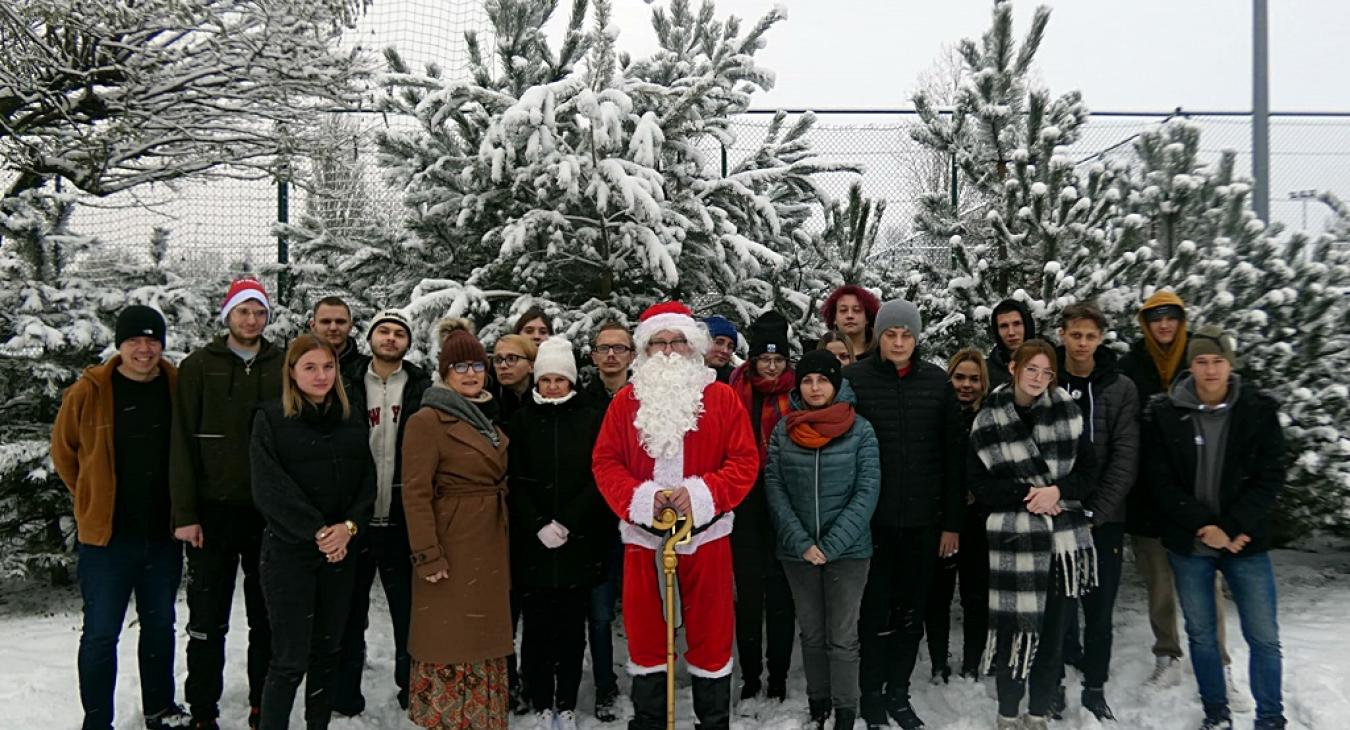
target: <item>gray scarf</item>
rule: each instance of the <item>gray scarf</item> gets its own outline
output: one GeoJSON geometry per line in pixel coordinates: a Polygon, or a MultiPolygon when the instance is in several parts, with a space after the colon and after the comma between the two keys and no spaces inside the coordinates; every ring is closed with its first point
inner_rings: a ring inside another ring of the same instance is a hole
{"type": "Polygon", "coordinates": [[[474,402],[441,383],[437,383],[426,391],[420,403],[424,406],[429,406],[468,423],[487,439],[496,447],[500,445],[500,437],[493,423],[474,402]]]}

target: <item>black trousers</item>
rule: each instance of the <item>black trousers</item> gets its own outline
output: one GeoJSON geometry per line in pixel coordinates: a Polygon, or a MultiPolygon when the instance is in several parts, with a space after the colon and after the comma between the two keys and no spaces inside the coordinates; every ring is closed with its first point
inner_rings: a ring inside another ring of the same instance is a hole
{"type": "Polygon", "coordinates": [[[341,657],[335,681],[334,708],[340,711],[347,709],[358,711],[365,705],[360,686],[366,659],[365,633],[369,625],[370,595],[377,574],[388,604],[394,639],[394,680],[401,703],[407,703],[410,659],[407,648],[410,621],[412,572],[407,530],[403,525],[373,526],[358,535],[349,550],[349,561],[353,562],[354,580],[351,605],[342,642],[341,657]]]}
{"type": "Polygon", "coordinates": [[[355,574],[351,556],[336,564],[330,563],[315,545],[290,545],[268,535],[264,537],[261,561],[262,584],[273,628],[272,656],[262,700],[260,730],[287,730],[296,691],[302,679],[306,679],[305,718],[309,728],[327,728],[331,714],[332,686],[350,606],[355,574]]]}
{"type": "Polygon", "coordinates": [[[1123,569],[1123,546],[1125,530],[1123,523],[1112,523],[1094,527],[1092,533],[1097,556],[1099,585],[1071,606],[1066,622],[1063,652],[1065,660],[1079,662],[1083,670],[1085,688],[1102,689],[1108,680],[1113,644],[1113,614],[1123,569]],[[1081,643],[1079,639],[1078,602],[1082,605],[1084,619],[1081,643]]]}
{"type": "Polygon", "coordinates": [[[260,706],[271,655],[272,634],[260,581],[259,560],[264,520],[251,505],[202,504],[199,511],[203,534],[202,548],[186,548],[187,566],[188,643],[186,653],[188,672],[183,693],[195,719],[214,719],[220,716],[218,704],[222,694],[225,663],[225,645],[238,569],[242,567],[244,575],[243,587],[248,626],[247,670],[249,705],[260,706]]]}
{"type": "Polygon", "coordinates": [[[760,679],[766,660],[770,681],[786,679],[790,666],[795,634],[795,612],[790,588],[781,564],[775,554],[775,541],[771,528],[733,530],[731,540],[735,588],[735,632],[742,680],[753,683],[760,679]]]}
{"type": "Polygon", "coordinates": [[[575,710],[584,661],[590,593],[590,586],[571,588],[521,588],[519,596],[523,617],[521,670],[529,696],[535,710],[575,710]]]}
{"type": "Polygon", "coordinates": [[[1063,673],[1062,645],[1066,621],[1073,607],[1073,600],[1064,596],[1064,577],[1059,568],[1054,568],[1046,603],[1038,645],[1027,679],[1014,679],[1008,661],[1012,637],[1010,633],[999,633],[994,661],[999,710],[999,714],[1006,717],[1017,716],[1020,712],[1021,698],[1029,691],[1028,713],[1032,715],[1046,717],[1057,690],[1063,673]]]}
{"type": "Polygon", "coordinates": [[[859,621],[860,653],[860,689],[864,696],[885,693],[899,699],[908,699],[910,680],[923,636],[928,594],[938,549],[939,533],[937,527],[879,528],[874,526],[872,531],[874,552],[870,563],[867,584],[863,594],[859,621]]]}
{"type": "Polygon", "coordinates": [[[961,671],[977,672],[987,639],[988,621],[989,559],[986,526],[987,513],[968,509],[961,532],[959,550],[952,558],[937,558],[925,622],[928,647],[934,668],[947,665],[950,652],[950,607],[959,580],[963,628],[963,651],[961,671]]]}

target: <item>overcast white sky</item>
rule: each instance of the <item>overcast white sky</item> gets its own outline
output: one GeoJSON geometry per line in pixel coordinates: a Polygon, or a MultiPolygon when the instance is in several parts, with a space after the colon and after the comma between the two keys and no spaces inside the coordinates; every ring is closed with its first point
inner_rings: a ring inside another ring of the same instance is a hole
{"type": "MultiPolygon", "coordinates": [[[[1181,104],[1190,109],[1250,109],[1252,12],[1250,0],[1057,0],[1038,60],[1042,80],[1055,93],[1080,88],[1091,110],[1167,111],[1181,104]]],[[[786,0],[789,17],[768,35],[768,46],[759,56],[760,64],[777,72],[778,87],[757,99],[754,107],[907,107],[915,78],[938,56],[943,44],[978,35],[988,26],[992,3],[979,0],[786,0]]],[[[1350,110],[1350,3],[1345,0],[1269,0],[1271,102],[1272,110],[1350,110]]],[[[615,19],[622,31],[620,46],[636,55],[654,48],[655,40],[649,21],[650,6],[642,0],[614,0],[615,19]]],[[[775,5],[775,0],[717,0],[718,13],[756,19],[775,5]]],[[[1037,3],[1017,2],[1014,11],[1018,33],[1023,32],[1037,3]]]]}

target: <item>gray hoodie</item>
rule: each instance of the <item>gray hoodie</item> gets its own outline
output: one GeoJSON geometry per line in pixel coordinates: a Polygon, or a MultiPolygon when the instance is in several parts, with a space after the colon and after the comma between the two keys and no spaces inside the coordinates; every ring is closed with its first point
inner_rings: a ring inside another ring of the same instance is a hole
{"type": "MultiPolygon", "coordinates": [[[[1232,407],[1237,401],[1241,391],[1241,377],[1235,373],[1230,376],[1228,392],[1223,402],[1213,407],[1206,406],[1198,397],[1193,377],[1188,374],[1173,384],[1168,397],[1175,406],[1190,413],[1195,432],[1196,456],[1195,496],[1215,514],[1222,513],[1221,496],[1221,480],[1232,407]]],[[[1197,540],[1197,548],[1204,547],[1197,540]]]]}

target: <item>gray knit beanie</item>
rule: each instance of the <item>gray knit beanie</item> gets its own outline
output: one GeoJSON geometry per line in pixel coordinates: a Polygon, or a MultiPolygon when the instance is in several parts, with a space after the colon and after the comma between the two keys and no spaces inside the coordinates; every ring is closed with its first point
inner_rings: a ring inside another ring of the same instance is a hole
{"type": "Polygon", "coordinates": [[[896,299],[885,302],[877,313],[874,328],[875,335],[878,339],[885,330],[896,327],[902,327],[908,330],[917,342],[921,339],[922,321],[918,308],[911,302],[901,299],[896,299]]]}

